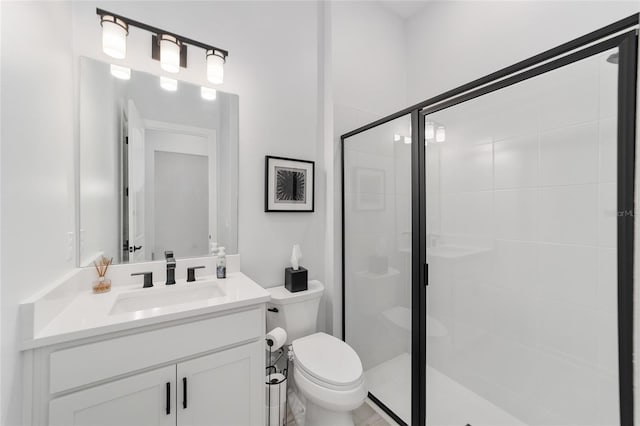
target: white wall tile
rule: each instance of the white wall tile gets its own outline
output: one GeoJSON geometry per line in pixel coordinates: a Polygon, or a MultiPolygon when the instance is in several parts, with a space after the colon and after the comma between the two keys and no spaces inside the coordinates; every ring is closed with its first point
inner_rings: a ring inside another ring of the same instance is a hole
{"type": "Polygon", "coordinates": [[[598,182],[598,130],[596,121],[590,123],[568,127],[540,134],[540,175],[542,185],[561,185],[591,183],[598,182]]]}
{"type": "Polygon", "coordinates": [[[445,193],[489,190],[493,188],[493,160],[492,145],[488,143],[477,144],[469,142],[454,144],[443,147],[441,164],[442,172],[442,191],[445,193]]]}
{"type": "Polygon", "coordinates": [[[598,302],[596,308],[608,313],[617,313],[617,249],[613,248],[598,248],[598,272],[597,295],[598,302]]]}
{"type": "Polygon", "coordinates": [[[604,118],[599,120],[599,183],[610,182],[616,182],[617,178],[617,118],[604,118]]]}
{"type": "Polygon", "coordinates": [[[596,247],[575,246],[551,244],[539,244],[538,263],[539,280],[536,294],[548,300],[560,301],[572,304],[577,304],[592,308],[598,303],[596,293],[598,277],[598,252],[596,247]]]}
{"type": "Polygon", "coordinates": [[[520,190],[502,190],[494,192],[495,212],[495,234],[497,238],[504,239],[537,241],[537,226],[539,215],[539,190],[535,189],[522,189],[520,190]]]}
{"type": "Polygon", "coordinates": [[[542,130],[554,129],[595,120],[598,116],[599,105],[598,92],[598,62],[594,60],[576,62],[537,77],[541,83],[541,91],[539,95],[542,99],[540,125],[542,130]]]}
{"type": "Polygon", "coordinates": [[[597,241],[598,228],[597,209],[597,185],[586,185],[542,188],[541,193],[539,231],[540,241],[572,244],[595,245],[597,241]]]}
{"type": "Polygon", "coordinates": [[[499,189],[537,186],[539,184],[538,165],[538,133],[519,138],[494,142],[495,188],[499,189]]]}
{"type": "Polygon", "coordinates": [[[450,234],[458,234],[478,236],[489,236],[493,234],[493,194],[490,190],[480,192],[471,192],[448,194],[442,194],[443,204],[442,216],[443,232],[450,234]]]}
{"type": "Polygon", "coordinates": [[[606,183],[598,185],[599,194],[598,195],[598,242],[599,246],[613,248],[617,246],[617,183],[606,183]]]}

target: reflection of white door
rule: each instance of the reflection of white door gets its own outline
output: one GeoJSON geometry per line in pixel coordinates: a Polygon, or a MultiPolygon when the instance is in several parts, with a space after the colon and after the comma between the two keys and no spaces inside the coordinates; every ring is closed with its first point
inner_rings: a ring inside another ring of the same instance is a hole
{"type": "Polygon", "coordinates": [[[164,250],[172,250],[176,256],[190,257],[208,254],[208,240],[216,241],[217,217],[217,162],[216,132],[209,129],[205,129],[149,120],[145,120],[145,185],[146,195],[145,216],[147,255],[156,258],[162,258],[164,250]]]}
{"type": "Polygon", "coordinates": [[[138,262],[151,259],[145,256],[146,249],[145,232],[145,133],[143,120],[133,101],[129,99],[128,104],[128,115],[129,155],[128,159],[129,181],[128,193],[129,197],[129,243],[130,253],[129,258],[130,262],[138,262]]]}

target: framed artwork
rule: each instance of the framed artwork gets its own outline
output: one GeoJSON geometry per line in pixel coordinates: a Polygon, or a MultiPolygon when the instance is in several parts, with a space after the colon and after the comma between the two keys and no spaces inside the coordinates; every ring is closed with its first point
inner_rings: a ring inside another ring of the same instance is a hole
{"type": "Polygon", "coordinates": [[[384,210],[385,206],[385,171],[381,169],[365,168],[354,168],[355,192],[355,209],[359,211],[367,211],[384,210]]]}
{"type": "Polygon", "coordinates": [[[300,160],[273,156],[265,156],[265,212],[314,212],[314,205],[315,165],[313,161],[300,160]]]}

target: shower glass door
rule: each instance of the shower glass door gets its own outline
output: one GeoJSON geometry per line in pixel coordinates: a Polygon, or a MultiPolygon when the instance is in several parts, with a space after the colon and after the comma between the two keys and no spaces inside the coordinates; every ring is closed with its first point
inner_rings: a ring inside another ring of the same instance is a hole
{"type": "Polygon", "coordinates": [[[343,237],[344,339],[358,354],[362,362],[370,397],[400,423],[409,424],[411,419],[411,338],[412,334],[411,297],[411,244],[412,240],[411,153],[410,116],[404,116],[343,139],[343,202],[344,232],[343,237]]]}
{"type": "MultiPolygon", "coordinates": [[[[424,112],[426,181],[426,259],[429,266],[429,284],[427,288],[426,367],[426,424],[431,425],[479,426],[552,425],[619,425],[617,279],[617,124],[618,75],[617,48],[599,53],[469,100],[424,112]]],[[[375,249],[377,241],[368,241],[364,253],[375,249]]],[[[361,227],[379,228],[375,223],[360,222],[361,227]]],[[[375,344],[370,353],[380,354],[375,344]]]]}

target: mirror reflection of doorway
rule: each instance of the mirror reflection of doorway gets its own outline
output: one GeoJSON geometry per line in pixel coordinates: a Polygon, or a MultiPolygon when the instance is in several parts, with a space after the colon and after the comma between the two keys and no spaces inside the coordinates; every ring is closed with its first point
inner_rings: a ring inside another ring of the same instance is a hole
{"type": "Polygon", "coordinates": [[[156,151],[154,160],[155,166],[153,203],[154,207],[154,243],[152,254],[155,259],[161,258],[165,250],[172,250],[181,255],[187,257],[197,256],[207,251],[208,241],[208,217],[209,213],[208,204],[208,157],[204,155],[198,155],[160,151],[156,151]]]}

